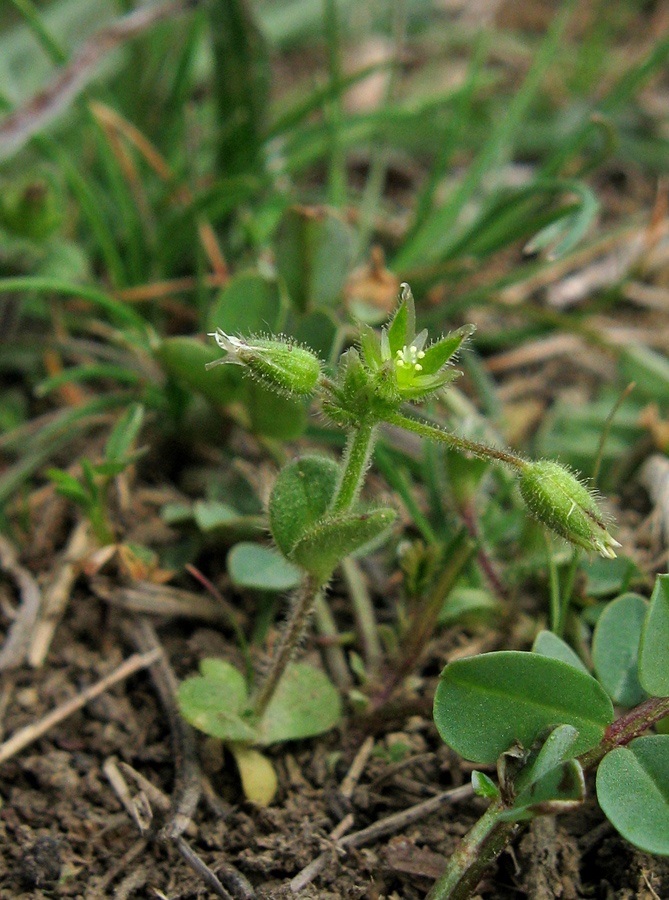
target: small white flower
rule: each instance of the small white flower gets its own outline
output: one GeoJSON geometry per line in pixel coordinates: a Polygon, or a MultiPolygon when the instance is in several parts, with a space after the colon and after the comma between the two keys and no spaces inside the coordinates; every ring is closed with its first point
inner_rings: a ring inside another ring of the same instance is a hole
{"type": "Polygon", "coordinates": [[[208,369],[218,365],[229,364],[246,365],[246,361],[240,358],[240,351],[251,349],[250,345],[242,339],[225,333],[221,329],[217,329],[215,333],[208,333],[208,336],[214,337],[219,347],[227,352],[228,356],[207,364],[208,369]]]}

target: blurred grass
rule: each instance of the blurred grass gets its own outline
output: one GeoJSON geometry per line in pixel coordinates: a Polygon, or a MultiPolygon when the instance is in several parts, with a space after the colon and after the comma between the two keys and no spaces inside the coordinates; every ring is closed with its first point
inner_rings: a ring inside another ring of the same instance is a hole
{"type": "MultiPolygon", "coordinates": [[[[215,0],[162,21],[105,56],[85,90],[21,149],[0,163],[0,377],[10,391],[1,422],[25,421],[0,435],[0,498],[6,503],[43,482],[41,471],[100,425],[100,411],[142,402],[156,443],[185,434],[218,436],[232,424],[252,432],[277,460],[285,454],[280,440],[305,434],[305,408],[283,404],[232,380],[222,382],[219,402],[202,386],[200,337],[223,308],[230,328],[289,328],[329,358],[351,342],[356,314],[378,324],[392,307],[399,279],[412,281],[421,322],[443,330],[473,318],[483,327],[465,360],[467,403],[436,404],[431,414],[466,432],[475,405],[496,435],[591,471],[608,410],[629,379],[654,373],[642,398],[630,400],[616,418],[604,458],[606,488],[622,491],[620,456],[638,465],[649,435],[637,422],[644,404],[655,401],[666,417],[665,382],[654,360],[627,355],[625,378],[605,375],[624,354],[616,323],[642,345],[656,321],[644,313],[642,330],[621,298],[632,278],[664,286],[662,269],[647,269],[642,251],[570,309],[549,304],[547,287],[638,241],[655,250],[662,242],[663,194],[652,212],[657,181],[667,168],[666,61],[669,51],[669,20],[658,10],[625,0],[547,5],[534,0],[468,15],[467,4],[406,0],[357,4],[347,0],[215,0]],[[560,371],[539,350],[526,366],[498,374],[488,367],[492,358],[556,335],[575,335],[587,349],[560,371]],[[251,320],[237,297],[252,282],[272,297],[251,320]],[[20,435],[43,415],[56,416],[27,454],[20,435]],[[543,405],[534,420],[522,378],[532,381],[543,405]],[[570,413],[568,389],[581,386],[578,416],[570,413]],[[587,354],[594,354],[600,375],[587,370],[587,354]],[[512,287],[521,301],[508,302],[512,287]]],[[[0,9],[0,82],[5,110],[19,109],[56,80],[98,28],[134,7],[95,0],[15,0],[0,9]]],[[[386,442],[378,464],[427,541],[452,525],[458,511],[437,499],[450,491],[440,458],[386,442]],[[415,489],[433,498],[430,510],[416,504],[415,489]]],[[[496,476],[495,503],[485,505],[481,526],[502,557],[524,531],[505,481],[496,476]]],[[[311,427],[310,440],[339,442],[337,433],[311,427]]]]}

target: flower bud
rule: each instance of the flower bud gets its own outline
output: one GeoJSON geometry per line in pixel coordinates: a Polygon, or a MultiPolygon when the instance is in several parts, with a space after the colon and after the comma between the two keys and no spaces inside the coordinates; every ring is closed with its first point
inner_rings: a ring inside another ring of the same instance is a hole
{"type": "Polygon", "coordinates": [[[614,548],[621,545],[608,533],[605,519],[590,491],[567,469],[555,461],[542,460],[526,464],[520,476],[520,491],[528,509],[533,516],[569,541],[591,551],[595,551],[612,560],[616,555],[614,548]]]}
{"type": "Polygon", "coordinates": [[[317,356],[311,351],[287,338],[281,336],[269,338],[252,336],[248,340],[228,335],[219,329],[213,335],[218,345],[228,353],[226,357],[208,364],[206,368],[224,364],[234,364],[244,366],[250,374],[267,387],[285,395],[308,395],[314,391],[321,373],[321,363],[317,356]]]}

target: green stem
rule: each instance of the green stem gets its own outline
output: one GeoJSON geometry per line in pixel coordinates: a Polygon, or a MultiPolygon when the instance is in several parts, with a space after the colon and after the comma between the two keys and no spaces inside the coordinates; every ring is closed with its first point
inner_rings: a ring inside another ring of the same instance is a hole
{"type": "Polygon", "coordinates": [[[581,556],[581,552],[578,547],[574,547],[572,557],[565,581],[560,604],[560,614],[555,632],[558,637],[562,638],[565,632],[568,614],[571,602],[575,580],[581,556]]]}
{"type": "Polygon", "coordinates": [[[350,436],[344,459],[342,473],[331,508],[331,513],[335,514],[344,512],[350,509],[356,500],[362,485],[372,452],[376,427],[372,424],[361,424],[350,436]]]}
{"type": "Polygon", "coordinates": [[[253,715],[258,719],[262,718],[290,661],[303,635],[322,585],[307,575],[293,597],[292,609],[271,659],[268,671],[252,701],[253,715]]]}
{"type": "Polygon", "coordinates": [[[386,703],[396,688],[411,671],[415,670],[425,648],[435,629],[445,601],[458,579],[476,551],[477,545],[463,526],[447,546],[444,556],[446,562],[437,577],[427,600],[413,618],[406,635],[402,640],[401,657],[393,667],[390,677],[381,694],[375,701],[376,709],[386,703]]]}
{"type": "MultiPolygon", "coordinates": [[[[306,576],[293,597],[292,608],[271,658],[268,671],[260,684],[251,704],[254,716],[259,720],[266,710],[286,669],[302,639],[320,592],[327,584],[310,576],[306,576]]],[[[344,459],[342,474],[331,509],[332,514],[344,513],[352,507],[361,488],[373,448],[375,429],[373,424],[360,426],[351,434],[344,459]]]]}
{"type": "Polygon", "coordinates": [[[548,531],[544,528],[544,537],[546,546],[548,571],[549,575],[550,601],[550,626],[553,633],[559,636],[559,632],[561,617],[561,606],[559,580],[558,572],[553,552],[553,545],[548,531]]]}
{"type": "Polygon", "coordinates": [[[518,824],[499,820],[506,807],[503,800],[499,799],[493,802],[483,815],[462,840],[450,858],[445,872],[434,884],[425,900],[468,900],[488,867],[490,866],[518,831],[518,824]]]}
{"type": "Polygon", "coordinates": [[[343,559],[341,569],[351,600],[357,628],[362,643],[365,666],[368,676],[373,680],[380,669],[383,657],[383,653],[373,603],[368,591],[360,568],[353,558],[343,559]]]}
{"type": "Polygon", "coordinates": [[[523,471],[528,467],[528,463],[521,457],[510,451],[503,450],[453,434],[423,420],[416,419],[397,413],[391,413],[383,418],[386,423],[406,429],[422,436],[445,444],[450,448],[462,453],[468,454],[487,461],[496,460],[518,471],[523,471]]]}

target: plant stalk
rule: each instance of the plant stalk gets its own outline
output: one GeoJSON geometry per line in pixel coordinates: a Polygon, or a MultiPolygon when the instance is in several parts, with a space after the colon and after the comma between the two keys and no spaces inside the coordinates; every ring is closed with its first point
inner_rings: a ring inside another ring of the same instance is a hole
{"type": "MultiPolygon", "coordinates": [[[[259,720],[266,710],[286,669],[301,641],[320,592],[328,584],[306,574],[304,580],[293,596],[291,611],[279,638],[277,646],[271,657],[268,670],[261,682],[251,704],[253,715],[259,720]]],[[[352,507],[360,491],[373,449],[375,430],[374,424],[358,426],[350,437],[344,459],[342,475],[337,488],[331,509],[331,513],[344,513],[352,507]]]]}
{"type": "Polygon", "coordinates": [[[372,453],[375,434],[375,424],[361,424],[350,436],[345,455],[342,473],[330,510],[332,514],[342,513],[350,509],[356,500],[362,486],[372,453]]]}
{"type": "Polygon", "coordinates": [[[252,713],[259,720],[266,710],[285,670],[301,640],[314,607],[317,597],[322,586],[310,576],[305,576],[304,580],[293,596],[291,612],[285,624],[277,646],[271,658],[269,668],[252,702],[252,713]]]}
{"type": "Polygon", "coordinates": [[[404,678],[415,668],[422,655],[426,645],[434,631],[446,598],[477,549],[476,543],[469,535],[465,527],[462,527],[449,544],[445,553],[445,562],[433,586],[427,601],[420,610],[416,612],[409,627],[407,635],[402,639],[402,655],[393,668],[388,682],[374,704],[376,708],[384,704],[404,678]]]}
{"type": "Polygon", "coordinates": [[[625,746],[661,719],[669,715],[669,697],[660,698],[652,697],[618,718],[607,728],[602,741],[596,747],[579,757],[579,761],[584,769],[595,768],[603,758],[607,754],[617,747],[625,746]]]}
{"type": "Polygon", "coordinates": [[[487,461],[496,460],[518,471],[526,470],[528,464],[523,458],[510,451],[506,451],[480,442],[471,440],[451,433],[422,420],[413,418],[397,413],[391,413],[383,418],[386,423],[406,429],[429,439],[443,443],[452,449],[487,461]]]}
{"type": "Polygon", "coordinates": [[[450,858],[445,872],[435,883],[427,896],[426,900],[468,900],[485,872],[520,829],[517,823],[499,820],[505,809],[504,801],[500,798],[492,803],[483,815],[462,840],[450,858]]]}

